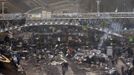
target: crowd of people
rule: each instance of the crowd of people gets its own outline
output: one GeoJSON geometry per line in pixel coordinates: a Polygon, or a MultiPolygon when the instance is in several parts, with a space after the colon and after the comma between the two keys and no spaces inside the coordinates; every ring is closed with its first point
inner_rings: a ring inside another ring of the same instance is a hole
{"type": "MultiPolygon", "coordinates": [[[[49,32],[53,33],[55,34],[33,34],[33,35],[30,40],[29,39],[30,44],[35,44],[33,48],[31,49],[37,57],[37,61],[42,61],[42,58],[48,58],[47,61],[49,60],[49,64],[50,63],[54,61],[59,61],[56,59],[60,59],[60,58],[59,54],[63,55],[63,57],[67,60],[75,63],[79,65],[84,64],[88,64],[90,68],[95,66],[93,65],[95,65],[100,68],[105,70],[103,70],[103,72],[106,71],[105,74],[113,72],[113,75],[115,75],[115,72],[117,75],[119,74],[121,75],[129,72],[130,71],[132,72],[132,68],[130,69],[130,67],[127,67],[127,69],[123,70],[120,72],[121,69],[117,69],[118,61],[120,60],[125,64],[129,63],[124,61],[127,61],[127,59],[132,59],[132,60],[128,62],[130,63],[132,64],[133,56],[133,50],[131,45],[130,47],[127,43],[127,41],[122,41],[125,39],[123,38],[112,36],[112,40],[111,38],[104,41],[104,43],[101,49],[97,49],[100,37],[104,34],[104,33],[91,30],[86,31],[84,30],[80,27],[75,27],[77,28],[66,26],[58,26],[58,28],[54,26],[45,26],[46,30],[45,31],[46,33],[49,32]],[[107,50],[107,46],[112,46],[112,51],[111,56],[109,56],[107,50]],[[74,35],[73,32],[78,33],[78,32],[82,34],[80,35],[74,35]],[[91,31],[94,34],[90,35],[91,31]],[[86,33],[85,35],[83,34],[82,33],[82,32],[86,33]],[[57,33],[56,34],[57,31],[61,31],[57,33]],[[73,33],[71,34],[66,34],[68,33],[73,33]],[[107,68],[105,69],[103,68],[107,68]]],[[[34,29],[30,31],[33,32],[34,29]]],[[[43,31],[40,31],[40,32],[41,33],[43,31]]],[[[42,30],[40,28],[38,29],[42,30]]],[[[132,75],[132,74],[133,73],[129,74],[132,75]]],[[[42,28],[43,30],[43,27],[42,28]]]]}
{"type": "MultiPolygon", "coordinates": [[[[8,34],[12,34],[10,32],[6,32],[7,36],[4,37],[3,41],[1,41],[1,45],[5,44],[7,46],[4,51],[10,51],[14,54],[12,55],[14,62],[17,66],[20,65],[20,62],[23,57],[25,58],[24,60],[29,62],[29,64],[31,64],[35,66],[39,65],[40,67],[43,65],[44,65],[50,68],[50,71],[54,66],[51,65],[60,65],[62,68],[62,74],[65,75],[69,67],[74,68],[72,67],[72,63],[73,63],[78,66],[82,65],[86,65],[87,66],[83,68],[90,68],[89,72],[90,71],[101,71],[102,75],[133,75],[133,66],[134,62],[133,53],[133,47],[128,44],[127,43],[126,41],[122,41],[124,38],[123,39],[118,37],[113,36],[109,39],[106,40],[103,45],[100,49],[97,49],[98,44],[100,40],[99,41],[100,38],[104,33],[93,30],[90,30],[86,31],[79,27],[73,28],[69,26],[61,26],[61,29],[59,25],[58,27],[48,26],[46,32],[50,32],[54,34],[43,34],[43,32],[41,31],[36,33],[31,30],[29,32],[31,31],[32,32],[32,36],[28,39],[27,40],[25,39],[24,41],[23,37],[15,38],[12,37],[8,34]],[[124,65],[119,68],[119,61],[121,61],[124,65]],[[111,46],[110,52],[108,52],[108,46],[111,46]],[[20,53],[20,56],[14,53],[14,51],[20,53]],[[78,31],[81,35],[72,34],[75,33],[73,32],[78,33],[78,31]],[[97,69],[93,70],[91,70],[95,67],[97,69]],[[93,33],[90,35],[89,31],[93,33]],[[85,32],[84,33],[84,34],[81,33],[85,32]],[[26,52],[26,53],[24,52],[25,50],[26,52]],[[57,32],[59,33],[54,33],[57,32]],[[108,54],[111,53],[110,55],[108,54]],[[112,37],[112,41],[111,39],[112,37]],[[13,52],[12,51],[11,50],[13,50],[13,52]],[[111,52],[112,50],[112,54],[111,52]]],[[[52,74],[46,68],[42,68],[49,74],[46,75],[52,74]]],[[[1,51],[5,48],[0,48],[2,49],[1,51]]],[[[75,69],[72,70],[75,71],[75,69]]]]}

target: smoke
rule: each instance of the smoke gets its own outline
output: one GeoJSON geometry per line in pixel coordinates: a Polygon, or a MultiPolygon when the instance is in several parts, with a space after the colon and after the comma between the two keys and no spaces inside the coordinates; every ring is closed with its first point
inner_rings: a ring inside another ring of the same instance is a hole
{"type": "MultiPolygon", "coordinates": [[[[100,43],[98,45],[98,49],[102,49],[101,48],[105,40],[108,39],[108,33],[105,33],[104,34],[100,39],[100,43]]],[[[104,29],[107,31],[108,32],[108,29],[104,29]]]]}

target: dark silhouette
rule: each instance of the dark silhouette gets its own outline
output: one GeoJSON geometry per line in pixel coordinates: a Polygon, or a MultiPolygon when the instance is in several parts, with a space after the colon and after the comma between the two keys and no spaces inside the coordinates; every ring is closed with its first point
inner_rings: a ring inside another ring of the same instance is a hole
{"type": "Polygon", "coordinates": [[[11,55],[10,52],[9,52],[5,50],[0,50],[0,73],[2,73],[4,75],[25,75],[25,73],[23,72],[18,71],[18,67],[17,64],[15,64],[14,60],[13,60],[11,55]]]}
{"type": "Polygon", "coordinates": [[[68,63],[66,62],[64,62],[60,65],[62,65],[62,75],[66,75],[65,74],[68,69],[68,63]]]}

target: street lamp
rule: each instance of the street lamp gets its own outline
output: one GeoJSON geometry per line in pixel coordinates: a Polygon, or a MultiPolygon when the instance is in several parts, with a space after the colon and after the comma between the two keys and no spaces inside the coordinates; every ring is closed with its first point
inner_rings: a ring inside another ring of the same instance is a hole
{"type": "Polygon", "coordinates": [[[100,4],[101,0],[96,0],[97,6],[97,13],[99,17],[100,15],[100,4]]]}
{"type": "Polygon", "coordinates": [[[5,6],[5,2],[7,2],[7,0],[0,0],[2,7],[1,5],[2,9],[2,14],[4,14],[5,8],[4,10],[5,6]]]}

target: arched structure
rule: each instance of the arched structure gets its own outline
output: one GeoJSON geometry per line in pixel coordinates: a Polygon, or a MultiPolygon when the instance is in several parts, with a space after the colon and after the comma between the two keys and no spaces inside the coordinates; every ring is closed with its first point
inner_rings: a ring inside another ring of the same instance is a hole
{"type": "MultiPolygon", "coordinates": [[[[13,26],[3,29],[0,30],[0,32],[3,32],[13,30],[15,29],[28,27],[32,26],[36,26],[47,25],[52,25],[50,26],[57,25],[62,25],[66,26],[64,25],[77,26],[81,26],[82,28],[81,22],[80,24],[79,19],[76,20],[72,19],[74,20],[69,20],[63,19],[65,20],[57,20],[59,21],[55,20],[45,20],[47,21],[43,20],[38,20],[30,21],[25,24],[20,26],[20,25],[13,26]]],[[[106,33],[110,35],[113,35],[119,37],[123,37],[123,36],[117,33],[113,32],[109,30],[110,31],[107,31],[101,28],[95,28],[91,26],[88,28],[92,29],[102,32],[106,33]]]]}

